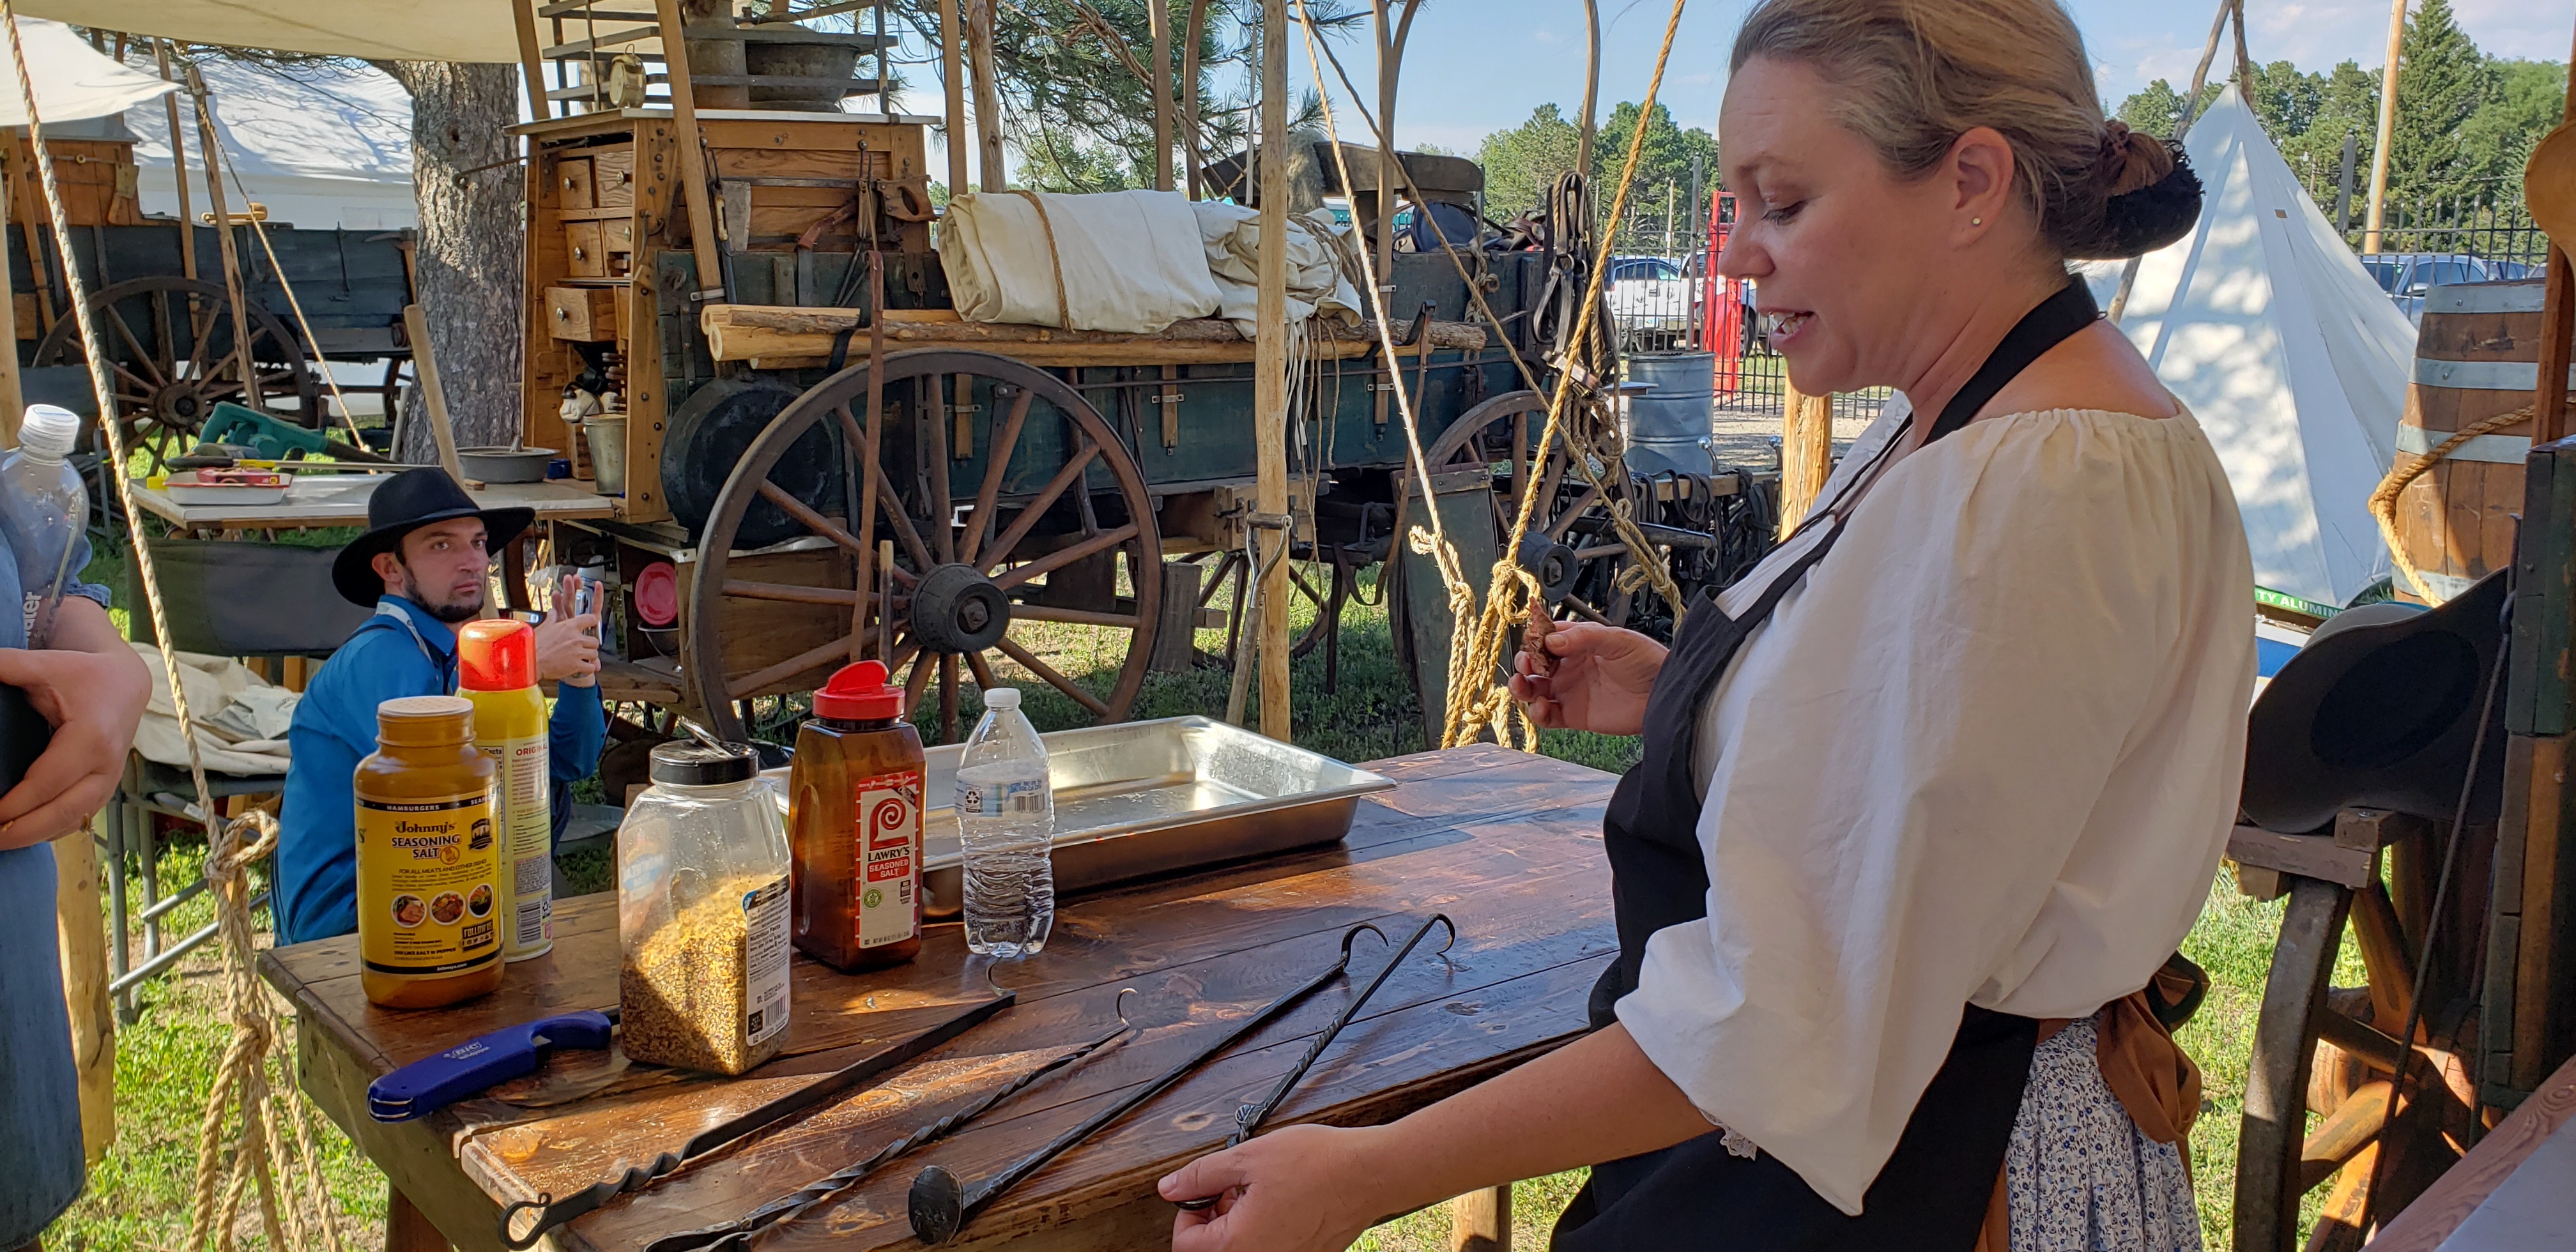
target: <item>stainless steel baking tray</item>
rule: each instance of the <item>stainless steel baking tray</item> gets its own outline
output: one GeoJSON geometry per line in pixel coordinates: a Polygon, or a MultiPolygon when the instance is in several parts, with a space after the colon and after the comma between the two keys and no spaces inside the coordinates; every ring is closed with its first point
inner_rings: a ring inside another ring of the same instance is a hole
{"type": "MultiPolygon", "coordinates": [[[[1387,777],[1205,717],[1191,716],[1044,734],[1057,809],[1053,856],[1057,890],[1063,893],[1194,867],[1338,841],[1348,834],[1360,796],[1395,786],[1387,777]]],[[[924,823],[926,912],[942,917],[961,911],[961,850],[953,802],[954,776],[964,745],[928,749],[924,823]]],[[[786,771],[773,771],[784,804],[786,771]]]]}

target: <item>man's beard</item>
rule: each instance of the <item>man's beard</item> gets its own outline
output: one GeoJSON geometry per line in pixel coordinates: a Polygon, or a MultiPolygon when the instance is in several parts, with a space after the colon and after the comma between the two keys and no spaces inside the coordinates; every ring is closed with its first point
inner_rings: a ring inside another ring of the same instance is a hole
{"type": "Polygon", "coordinates": [[[482,613],[482,597],[479,591],[470,601],[442,603],[434,601],[422,592],[419,580],[398,555],[397,559],[403,571],[405,584],[402,595],[420,606],[438,621],[452,625],[476,619],[482,613]]]}

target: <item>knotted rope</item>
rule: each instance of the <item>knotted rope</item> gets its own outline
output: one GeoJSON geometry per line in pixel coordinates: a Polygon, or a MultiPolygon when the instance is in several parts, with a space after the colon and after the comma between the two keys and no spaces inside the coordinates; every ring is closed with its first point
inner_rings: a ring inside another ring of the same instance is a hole
{"type": "MultiPolygon", "coordinates": [[[[246,867],[275,847],[275,819],[258,811],[219,827],[150,546],[125,468],[130,454],[116,412],[108,357],[78,266],[64,266],[67,294],[82,342],[110,461],[101,470],[118,492],[179,727],[189,752],[191,778],[210,846],[205,876],[216,897],[232,1036],[200,1126],[198,1165],[187,1248],[229,1251],[236,1246],[233,1230],[245,1192],[256,1186],[263,1230],[272,1249],[344,1247],[299,1096],[284,1070],[273,1088],[267,1064],[280,1035],[274,1003],[256,976],[246,867]],[[237,1101],[241,1113],[229,1162],[222,1153],[228,1102],[237,1101]],[[283,1194],[276,1173],[287,1170],[283,1194]]],[[[26,106],[29,136],[57,247],[65,258],[76,255],[68,217],[40,118],[12,0],[0,0],[0,26],[5,26],[16,80],[26,106]]],[[[244,368],[252,368],[246,345],[238,345],[244,368]]]]}
{"type": "MultiPolygon", "coordinates": [[[[2444,597],[2436,595],[2406,552],[2394,525],[2397,499],[2410,484],[2473,439],[2497,432],[2534,418],[2537,403],[2484,419],[2458,431],[2424,454],[2406,454],[2373,491],[2367,503],[2395,566],[2415,592],[2429,603],[2439,603],[2444,597]]],[[[2576,406],[2576,397],[2571,397],[2570,404],[2576,406]]]]}
{"type": "MultiPolygon", "coordinates": [[[[1433,558],[1449,600],[1453,619],[1442,747],[1472,742],[1489,730],[1500,743],[1535,752],[1539,730],[1494,674],[1539,584],[1516,558],[1536,509],[1538,474],[1531,472],[1532,489],[1521,493],[1510,534],[1492,568],[1486,601],[1480,613],[1456,550],[1442,531],[1412,405],[1400,385],[1396,390],[1408,444],[1409,466],[1420,484],[1432,528],[1414,527],[1406,539],[1413,552],[1433,558]]],[[[1675,0],[1631,139],[1625,163],[1576,322],[1565,343],[1579,346],[1591,334],[1616,235],[1641,162],[1644,138],[1687,0],[1675,0]]],[[[1579,384],[1589,385],[1570,360],[1563,362],[1530,467],[1542,466],[1565,424],[1567,407],[1579,384]]],[[[1569,447],[1567,456],[1602,497],[1622,538],[1635,552],[1653,553],[1620,501],[1614,501],[1592,467],[1585,450],[1569,447]]],[[[1320,71],[1323,62],[1310,15],[1300,0],[1299,13],[1344,188],[1352,185],[1320,71]]],[[[1677,618],[1685,606],[1660,560],[1642,559],[1622,579],[1631,589],[1649,580],[1673,603],[1677,618]]],[[[1376,275],[1365,256],[1361,259],[1385,358],[1392,363],[1396,351],[1376,275]]]]}

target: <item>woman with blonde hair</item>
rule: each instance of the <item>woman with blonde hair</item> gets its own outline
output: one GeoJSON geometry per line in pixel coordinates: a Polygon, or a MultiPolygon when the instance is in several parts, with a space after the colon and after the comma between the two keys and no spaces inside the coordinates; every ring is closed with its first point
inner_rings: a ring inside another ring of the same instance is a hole
{"type": "Polygon", "coordinates": [[[2180,237],[2197,217],[2200,186],[2169,145],[2104,119],[2080,35],[2054,0],[1765,0],[1737,35],[1720,125],[1724,171],[1740,214],[1719,272],[1758,283],[1760,311],[1801,392],[1893,387],[1901,394],[1849,451],[1797,533],[1733,587],[1692,607],[1671,648],[1605,625],[1569,623],[1517,658],[1513,690],[1542,724],[1644,736],[1644,759],[1623,778],[1604,822],[1621,951],[1593,994],[1593,1035],[1382,1128],[1288,1127],[1191,1163],[1161,1182],[1168,1200],[1217,1199],[1176,1219],[1175,1252],[1341,1249],[1373,1221],[1478,1188],[1590,1164],[1591,1178],[1556,1225],[1558,1249],[2176,1249],[2202,1246],[2181,1142],[2198,1101],[2197,1075],[2167,1035],[2152,984],[2206,899],[2235,809],[2252,667],[2250,560],[2230,487],[2207,439],[2066,268],[2070,259],[2134,256],[2180,237]]]}

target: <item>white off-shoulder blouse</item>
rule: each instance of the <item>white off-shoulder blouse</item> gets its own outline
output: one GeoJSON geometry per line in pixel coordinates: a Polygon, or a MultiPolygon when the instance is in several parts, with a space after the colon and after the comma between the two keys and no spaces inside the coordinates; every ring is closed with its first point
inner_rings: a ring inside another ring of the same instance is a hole
{"type": "MultiPolygon", "coordinates": [[[[1888,466],[1844,520],[1836,545],[1747,640],[1701,712],[1694,764],[1705,796],[1697,829],[1711,880],[1706,919],[1657,932],[1617,1015],[1648,1056],[1710,1119],[1778,1158],[1841,1210],[1854,1214],[1951,1045],[1965,1004],[2039,1018],[2080,1018],[2146,984],[2201,911],[2236,811],[2254,661],[2252,571],[2238,512],[2220,462],[2194,419],[2059,409],[1985,418],[1888,466]]],[[[1905,423],[1901,399],[1859,440],[1819,497],[1828,508],[1905,423]]],[[[1784,545],[1718,601],[1738,614],[1831,520],[1784,545]]]]}

